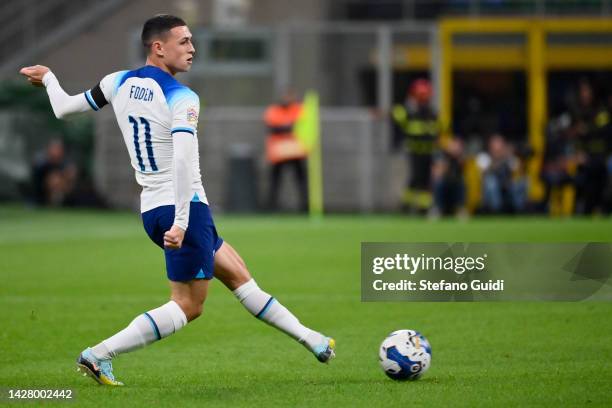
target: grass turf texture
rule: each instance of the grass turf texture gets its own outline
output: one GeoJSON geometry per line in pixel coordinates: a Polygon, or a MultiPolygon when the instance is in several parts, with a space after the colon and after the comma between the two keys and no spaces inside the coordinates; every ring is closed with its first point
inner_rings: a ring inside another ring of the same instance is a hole
{"type": "Polygon", "coordinates": [[[465,223],[451,220],[434,223],[393,216],[330,216],[317,223],[299,217],[218,217],[217,226],[222,236],[239,250],[261,286],[290,308],[305,324],[334,336],[338,343],[337,357],[329,367],[321,364],[301,346],[250,316],[218,281],[212,281],[203,316],[177,334],[147,348],[118,358],[114,364],[116,376],[128,385],[122,388],[102,387],[76,374],[74,360],[80,351],[124,327],[136,315],[164,303],[168,294],[162,252],[146,238],[137,214],[98,212],[38,212],[0,207],[0,387],[23,388],[74,388],[77,406],[396,406],[403,404],[431,406],[610,406],[612,374],[612,303],[360,303],[360,241],[612,241],[611,220],[479,219],[465,223]],[[388,379],[378,366],[377,346],[390,331],[405,328],[421,330],[428,338],[434,350],[431,370],[418,382],[398,383],[388,379]]]}

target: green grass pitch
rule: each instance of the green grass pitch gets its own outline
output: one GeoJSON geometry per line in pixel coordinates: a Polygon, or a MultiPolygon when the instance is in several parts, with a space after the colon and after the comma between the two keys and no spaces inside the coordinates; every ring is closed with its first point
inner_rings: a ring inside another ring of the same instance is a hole
{"type": "Polygon", "coordinates": [[[202,317],[173,336],[142,350],[119,357],[114,363],[116,376],[128,386],[121,388],[102,387],[76,373],[74,361],[80,351],[126,326],[133,317],[166,301],[168,292],[162,252],[147,239],[136,213],[32,211],[0,207],[0,387],[23,388],[74,388],[77,406],[129,407],[148,406],[421,406],[610,406],[612,402],[612,303],[595,302],[563,303],[360,303],[360,241],[612,241],[612,220],[555,220],[528,218],[430,222],[394,216],[330,216],[317,223],[301,217],[217,217],[218,232],[240,252],[259,284],[291,309],[305,324],[334,336],[338,342],[337,357],[329,366],[321,364],[292,340],[250,316],[220,283],[213,280],[202,317]],[[413,328],[425,333],[433,346],[432,369],[419,381],[399,384],[387,378],[379,368],[376,350],[384,337],[394,329],[413,328]]]}

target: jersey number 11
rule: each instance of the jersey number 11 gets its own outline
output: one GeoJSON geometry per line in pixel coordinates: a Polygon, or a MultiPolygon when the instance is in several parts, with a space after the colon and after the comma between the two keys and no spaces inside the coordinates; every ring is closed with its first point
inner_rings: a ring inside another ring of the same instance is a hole
{"type": "MultiPolygon", "coordinates": [[[[148,160],[152,171],[157,171],[158,169],[154,157],[151,137],[150,128],[150,124],[148,120],[142,117],[139,117],[140,123],[144,128],[145,144],[147,155],[148,160]]],[[[137,161],[141,171],[146,171],[141,152],[139,138],[139,124],[137,120],[132,116],[128,116],[128,118],[133,127],[133,138],[137,161]]]]}

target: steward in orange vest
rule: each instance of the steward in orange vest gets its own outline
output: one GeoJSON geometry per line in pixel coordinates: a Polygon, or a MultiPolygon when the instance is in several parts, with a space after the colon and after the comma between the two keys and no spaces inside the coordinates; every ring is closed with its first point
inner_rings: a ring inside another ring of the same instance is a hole
{"type": "Polygon", "coordinates": [[[287,169],[292,168],[297,182],[300,201],[300,210],[306,211],[308,199],[305,161],[307,157],[307,152],[293,132],[295,124],[301,112],[301,104],[296,101],[295,94],[291,91],[287,91],[278,103],[270,105],[264,113],[264,122],[268,131],[266,143],[266,157],[271,166],[269,195],[268,196],[268,210],[276,210],[278,206],[278,194],[282,173],[287,169]]]}

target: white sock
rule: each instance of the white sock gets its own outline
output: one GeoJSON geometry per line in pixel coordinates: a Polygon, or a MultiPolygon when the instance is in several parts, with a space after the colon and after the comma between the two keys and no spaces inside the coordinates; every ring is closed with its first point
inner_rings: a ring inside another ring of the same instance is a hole
{"type": "Polygon", "coordinates": [[[126,328],[92,348],[93,355],[99,359],[110,359],[120,354],[132,351],[173,334],[187,324],[187,319],[185,314],[177,303],[173,301],[169,302],[157,308],[137,316],[126,328]]]}
{"type": "Polygon", "coordinates": [[[260,289],[254,280],[252,279],[233,291],[234,294],[245,308],[256,317],[261,320],[280,330],[298,341],[311,350],[323,341],[324,336],[315,331],[311,330],[300,323],[298,319],[286,308],[270,295],[260,289]]]}

